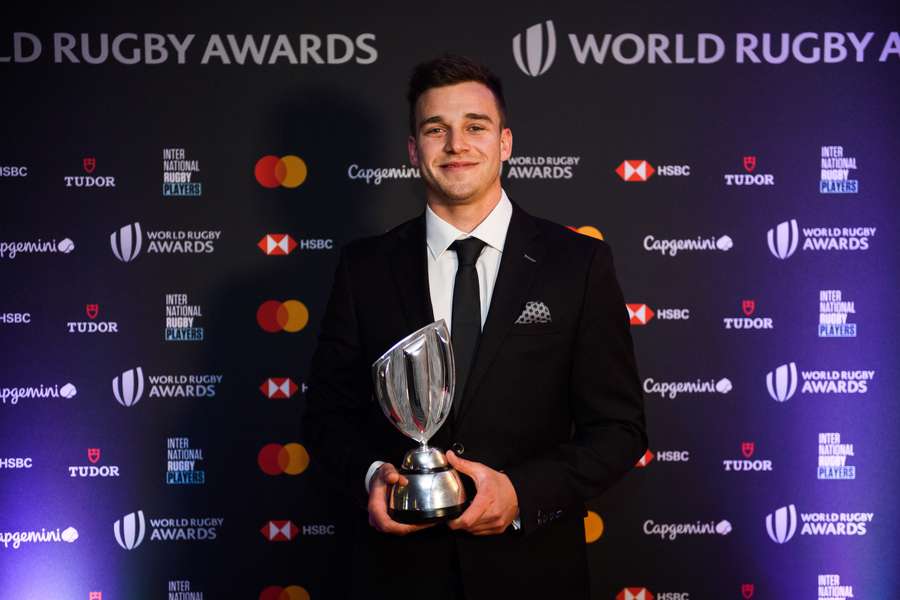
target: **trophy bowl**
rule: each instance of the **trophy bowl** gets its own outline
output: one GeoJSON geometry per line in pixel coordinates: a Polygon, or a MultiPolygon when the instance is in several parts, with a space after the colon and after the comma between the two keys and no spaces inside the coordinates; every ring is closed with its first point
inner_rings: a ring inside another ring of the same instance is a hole
{"type": "Polygon", "coordinates": [[[450,466],[443,451],[428,445],[428,441],[441,427],[450,413],[455,387],[455,366],[448,328],[443,319],[422,328],[399,341],[373,363],[372,370],[377,400],[386,417],[402,433],[420,444],[407,452],[400,463],[399,472],[408,482],[394,484],[389,491],[388,514],[396,521],[409,524],[419,524],[448,520],[461,515],[467,505],[466,494],[458,472],[450,466]]]}

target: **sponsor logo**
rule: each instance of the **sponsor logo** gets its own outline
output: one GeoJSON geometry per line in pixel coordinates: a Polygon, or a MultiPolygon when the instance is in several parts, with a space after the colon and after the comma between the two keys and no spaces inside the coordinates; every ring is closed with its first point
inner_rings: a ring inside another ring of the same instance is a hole
{"type": "Polygon", "coordinates": [[[616,174],[625,182],[647,182],[655,173],[658,177],[683,176],[690,176],[691,172],[691,166],[685,164],[659,165],[655,167],[646,160],[624,160],[619,164],[615,170],[616,174]]]}
{"type": "MultiPolygon", "coordinates": [[[[149,385],[148,398],[211,398],[216,396],[218,387],[223,381],[223,374],[161,374],[147,376],[146,381],[149,385]]],[[[120,405],[130,407],[138,403],[143,396],[145,385],[145,378],[142,367],[138,367],[124,371],[121,375],[114,377],[112,381],[113,394],[120,405]]]]}
{"type": "Polygon", "coordinates": [[[595,543],[603,534],[605,527],[603,520],[596,512],[588,510],[586,515],[584,518],[585,540],[586,543],[595,543]]]}
{"type": "Polygon", "coordinates": [[[739,173],[725,174],[724,178],[726,186],[774,186],[774,176],[771,174],[756,173],[757,160],[757,156],[744,156],[742,162],[745,173],[739,173]]]}
{"type": "Polygon", "coordinates": [[[261,186],[271,189],[281,187],[292,189],[300,186],[307,179],[308,171],[306,163],[299,157],[294,155],[287,155],[279,158],[273,155],[267,155],[260,158],[256,163],[254,169],[254,175],[257,181],[261,186]]]}
{"type": "Polygon", "coordinates": [[[297,248],[301,250],[330,250],[334,249],[334,243],[332,239],[316,238],[308,238],[296,240],[288,234],[268,234],[259,240],[257,244],[261,251],[268,255],[287,255],[297,248]]]}
{"type": "Polygon", "coordinates": [[[690,600],[690,596],[689,592],[659,592],[654,595],[650,590],[644,587],[628,587],[621,590],[616,596],[616,600],[690,600]]]}
{"type": "Polygon", "coordinates": [[[269,333],[287,332],[295,333],[303,329],[309,321],[309,315],[307,307],[300,301],[294,299],[285,301],[268,300],[260,305],[256,314],[257,322],[261,329],[269,333]]]}
{"type": "Polygon", "coordinates": [[[655,311],[645,304],[639,303],[634,303],[630,304],[626,304],[629,320],[631,325],[641,326],[645,325],[655,318],[662,320],[686,320],[690,319],[690,309],[682,308],[659,308],[655,311]]]}
{"type": "Polygon", "coordinates": [[[378,186],[384,181],[418,179],[421,177],[420,172],[418,168],[402,165],[399,167],[363,167],[357,164],[352,164],[348,166],[347,175],[350,180],[364,181],[367,184],[378,186]]]}
{"type": "Polygon", "coordinates": [[[819,574],[817,577],[817,598],[820,600],[845,600],[855,598],[854,590],[852,585],[842,584],[840,575],[836,574],[819,574]]]}
{"type": "Polygon", "coordinates": [[[33,467],[33,459],[30,457],[0,457],[0,469],[29,469],[33,467]]]}
{"type": "Polygon", "coordinates": [[[266,445],[259,451],[257,459],[260,469],[268,475],[297,475],[305,471],[309,464],[309,456],[305,448],[300,443],[293,443],[283,444],[271,443],[266,445]]]}
{"type": "Polygon", "coordinates": [[[58,242],[56,239],[46,240],[40,238],[35,241],[6,241],[0,240],[0,259],[6,259],[13,260],[20,254],[70,254],[75,248],[75,243],[69,238],[65,238],[58,242]]]}
{"type": "Polygon", "coordinates": [[[750,583],[745,583],[741,585],[741,593],[742,597],[746,600],[750,600],[754,596],[755,588],[754,584],[750,583]]]}
{"type": "Polygon", "coordinates": [[[750,441],[746,441],[741,443],[741,449],[742,459],[727,459],[722,461],[724,470],[727,472],[737,471],[746,472],[773,471],[772,461],[767,459],[754,458],[756,448],[754,442],[750,441]]]}
{"type": "Polygon", "coordinates": [[[5,178],[11,178],[28,177],[28,166],[20,166],[0,165],[0,177],[5,178]]]}
{"type": "Polygon", "coordinates": [[[166,483],[170,485],[200,485],[205,484],[205,471],[198,468],[198,464],[204,460],[202,448],[192,448],[188,437],[169,437],[167,441],[166,466],[166,483]]]}
{"type": "Polygon", "coordinates": [[[868,512],[823,512],[799,513],[793,503],[779,508],[767,515],[765,521],[767,533],[772,541],[779,544],[784,544],[791,540],[797,532],[799,526],[799,535],[818,536],[865,536],[874,518],[874,513],[868,512]]]}
{"type": "Polygon", "coordinates": [[[818,337],[856,337],[857,331],[856,323],[847,323],[848,316],[856,313],[854,301],[843,299],[841,290],[820,290],[819,295],[819,312],[818,337]]]}
{"type": "Polygon", "coordinates": [[[871,240],[876,234],[877,227],[820,227],[800,228],[795,218],[778,224],[767,232],[767,241],[770,252],[777,258],[784,260],[791,257],[799,247],[804,251],[865,251],[869,249],[871,240]],[[802,246],[800,244],[800,236],[801,230],[803,235],[802,246]]]}
{"type": "Polygon", "coordinates": [[[115,257],[122,262],[130,262],[136,259],[143,249],[147,254],[209,254],[215,252],[215,245],[221,236],[221,230],[151,230],[143,231],[139,222],[135,222],[124,226],[110,235],[110,243],[112,251],[115,257]],[[148,241],[144,246],[144,236],[148,241]]]}
{"type": "Polygon", "coordinates": [[[553,64],[556,54],[556,34],[552,20],[548,20],[543,23],[539,23],[531,26],[525,31],[524,36],[520,33],[515,35],[512,42],[514,59],[519,69],[525,74],[532,77],[543,75],[553,64]]]}
{"type": "Polygon", "coordinates": [[[855,465],[846,465],[847,457],[855,456],[853,443],[841,442],[841,434],[837,432],[818,433],[818,455],[817,480],[853,480],[856,476],[855,465]]]}
{"type": "Polygon", "coordinates": [[[292,585],[287,587],[275,586],[269,586],[263,589],[260,594],[258,600],[310,600],[310,595],[303,587],[292,585]]]}
{"type": "Polygon", "coordinates": [[[168,583],[168,600],[204,600],[204,593],[201,591],[193,590],[190,581],[186,580],[170,580],[168,583]]]}
{"type": "Polygon", "coordinates": [[[659,450],[655,453],[648,449],[635,465],[635,467],[642,468],[648,466],[651,462],[655,460],[659,462],[690,462],[690,451],[682,450],[659,450]]]}
{"type": "Polygon", "coordinates": [[[875,370],[799,370],[795,362],[789,362],[781,365],[766,374],[766,386],[770,396],[778,402],[784,402],[792,398],[797,390],[800,379],[802,379],[801,394],[866,394],[876,374],[875,370]]]}
{"type": "Polygon", "coordinates": [[[726,330],[737,329],[735,330],[766,329],[774,329],[773,319],[769,317],[754,316],[757,308],[755,300],[751,299],[746,299],[741,301],[741,309],[744,317],[726,317],[722,319],[726,330]]]}
{"type": "Polygon", "coordinates": [[[188,158],[184,148],[164,148],[162,152],[163,156],[162,166],[163,174],[162,192],[163,196],[187,197],[200,196],[202,192],[202,183],[193,179],[200,171],[199,160],[188,158]]]}
{"type": "Polygon", "coordinates": [[[859,190],[858,180],[850,178],[851,171],[856,171],[857,165],[855,157],[845,155],[843,146],[821,146],[821,172],[819,186],[820,194],[856,194],[859,190]]]}
{"type": "Polygon", "coordinates": [[[115,539],[119,546],[126,550],[132,550],[138,548],[146,538],[153,542],[188,541],[212,541],[217,539],[225,519],[220,517],[178,518],[145,518],[143,511],[139,510],[114,521],[114,533],[115,539]],[[149,526],[149,536],[145,535],[149,526]]]}
{"type": "Polygon", "coordinates": [[[77,387],[71,383],[67,383],[62,385],[46,385],[42,384],[35,386],[11,387],[0,387],[0,402],[4,405],[8,404],[14,406],[22,399],[39,398],[62,398],[69,399],[74,398],[77,394],[77,387]]]}
{"type": "Polygon", "coordinates": [[[17,312],[15,313],[9,312],[11,313],[0,313],[0,323],[7,324],[31,324],[31,313],[21,313],[17,312]]]}
{"type": "Polygon", "coordinates": [[[605,238],[600,230],[593,226],[585,225],[580,227],[568,226],[566,227],[571,230],[586,236],[595,238],[595,239],[603,240],[605,238]]]}
{"type": "Polygon", "coordinates": [[[299,388],[292,379],[283,377],[270,377],[263,381],[259,388],[262,394],[268,398],[273,399],[286,399],[290,398],[299,390],[305,394],[307,387],[303,382],[299,388]]]}
{"type": "Polygon", "coordinates": [[[92,464],[86,465],[67,466],[71,478],[73,478],[120,477],[119,465],[97,465],[101,457],[101,448],[87,448],[87,459],[92,464]]]}
{"type": "Polygon", "coordinates": [[[102,592],[96,591],[91,591],[90,593],[89,591],[89,596],[88,600],[102,600],[102,592]]]}
{"type": "Polygon", "coordinates": [[[505,176],[510,179],[549,180],[571,179],[575,176],[575,171],[581,160],[581,156],[569,156],[565,155],[555,156],[512,156],[506,162],[506,171],[505,176]]]}
{"type": "Polygon", "coordinates": [[[292,541],[297,537],[299,530],[295,524],[289,520],[270,520],[261,527],[260,531],[264,538],[271,542],[283,542],[292,541]]]}
{"type": "Polygon", "coordinates": [[[116,187],[116,181],[114,176],[97,176],[93,175],[97,166],[97,160],[93,157],[86,157],[82,159],[82,167],[86,175],[70,176],[63,176],[65,187],[90,188],[112,188],[116,187]]]}
{"type": "Polygon", "coordinates": [[[183,293],[166,293],[165,298],[165,320],[164,337],[165,341],[183,342],[204,341],[204,328],[196,326],[196,320],[203,317],[202,307],[198,304],[189,304],[188,295],[183,293]]]}
{"type": "Polygon", "coordinates": [[[58,543],[60,542],[71,543],[75,542],[79,537],[79,533],[75,527],[70,526],[64,529],[56,528],[52,529],[42,528],[38,530],[4,531],[0,531],[0,544],[7,549],[11,548],[16,551],[24,544],[49,543],[58,543]]]}
{"type": "Polygon", "coordinates": [[[658,523],[652,520],[646,520],[643,525],[643,532],[645,535],[658,536],[663,540],[672,541],[676,540],[679,536],[698,536],[715,535],[724,536],[729,534],[732,530],[732,526],[729,521],[725,520],[717,521],[702,521],[698,520],[694,522],[682,523],[658,523]]]}
{"type": "Polygon", "coordinates": [[[664,398],[674,399],[680,394],[688,394],[692,395],[701,394],[728,394],[733,388],[731,381],[727,378],[702,380],[699,378],[693,381],[673,382],[668,382],[658,381],[652,378],[646,378],[643,383],[644,392],[648,394],[656,394],[664,398]]]}
{"type": "Polygon", "coordinates": [[[734,243],[731,237],[727,235],[689,238],[679,239],[662,239],[648,234],[643,240],[643,247],[646,252],[657,252],[664,256],[675,257],[681,252],[692,252],[715,251],[727,252],[733,248],[734,243]]]}

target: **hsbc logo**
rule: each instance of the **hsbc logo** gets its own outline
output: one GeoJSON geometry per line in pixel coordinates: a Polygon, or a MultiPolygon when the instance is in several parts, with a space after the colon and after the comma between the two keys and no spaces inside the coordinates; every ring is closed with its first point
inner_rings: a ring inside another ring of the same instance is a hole
{"type": "Polygon", "coordinates": [[[556,54],[556,34],[552,20],[548,20],[543,23],[538,23],[527,28],[524,34],[520,33],[515,35],[512,41],[514,59],[519,69],[526,75],[532,77],[537,77],[544,74],[553,64],[556,54]]]}
{"type": "Polygon", "coordinates": [[[625,182],[646,182],[655,174],[660,177],[673,176],[690,176],[691,169],[690,165],[661,165],[655,168],[647,160],[623,160],[615,170],[616,174],[625,182]]]}
{"type": "Polygon", "coordinates": [[[266,234],[257,244],[261,251],[270,256],[281,256],[290,254],[297,248],[304,250],[330,250],[334,249],[334,239],[315,238],[296,240],[288,234],[266,234]]]}
{"type": "Polygon", "coordinates": [[[260,531],[264,538],[271,542],[285,542],[292,541],[297,537],[299,530],[297,526],[290,520],[270,520],[261,527],[260,531]]]}
{"type": "Polygon", "coordinates": [[[792,398],[797,390],[798,380],[798,373],[796,363],[792,362],[778,366],[774,371],[768,372],[766,376],[766,386],[769,394],[772,399],[778,402],[784,402],[792,398]]]}
{"type": "Polygon", "coordinates": [[[690,319],[690,309],[680,308],[660,308],[655,311],[645,304],[641,303],[634,303],[630,304],[626,304],[630,324],[634,326],[640,326],[645,325],[655,318],[662,320],[686,320],[690,319]]]}
{"type": "Polygon", "coordinates": [[[119,546],[126,550],[132,550],[138,547],[144,540],[146,529],[146,525],[143,511],[139,511],[130,513],[115,521],[114,526],[114,531],[115,539],[119,546]]]}
{"type": "Polygon", "coordinates": [[[133,406],[139,402],[143,394],[144,386],[144,378],[141,366],[136,368],[125,371],[119,376],[114,377],[112,381],[113,394],[120,405],[127,407],[133,406]]]}
{"type": "Polygon", "coordinates": [[[299,386],[290,378],[280,377],[272,378],[270,377],[263,381],[259,388],[262,394],[269,399],[286,399],[291,398],[299,389],[302,393],[306,391],[306,384],[299,386]]]}
{"type": "Polygon", "coordinates": [[[690,451],[684,450],[659,450],[655,453],[648,448],[644,454],[634,466],[642,469],[655,460],[658,462],[690,462],[690,451]]]}
{"type": "Polygon", "coordinates": [[[653,595],[647,588],[625,588],[616,595],[616,600],[655,600],[653,595]]]}

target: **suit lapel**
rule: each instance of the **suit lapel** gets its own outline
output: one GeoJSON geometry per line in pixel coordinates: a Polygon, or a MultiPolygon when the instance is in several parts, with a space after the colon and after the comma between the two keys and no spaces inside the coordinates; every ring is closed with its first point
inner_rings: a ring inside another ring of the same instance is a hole
{"type": "Polygon", "coordinates": [[[539,237],[539,232],[533,218],[515,204],[504,246],[497,278],[492,295],[490,306],[471,372],[455,426],[461,422],[494,358],[523,307],[544,253],[544,246],[539,237]]]}
{"type": "Polygon", "coordinates": [[[399,302],[408,328],[404,336],[434,321],[428,285],[424,214],[411,221],[401,232],[397,243],[391,253],[390,262],[392,274],[398,292],[399,302]]]}

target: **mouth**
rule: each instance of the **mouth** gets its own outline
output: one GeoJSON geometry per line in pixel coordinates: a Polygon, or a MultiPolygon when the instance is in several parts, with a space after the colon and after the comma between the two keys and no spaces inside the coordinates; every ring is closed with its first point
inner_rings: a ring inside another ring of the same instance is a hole
{"type": "Polygon", "coordinates": [[[478,163],[469,161],[453,161],[440,165],[440,168],[446,171],[457,171],[466,169],[472,167],[477,166],[478,163]]]}

